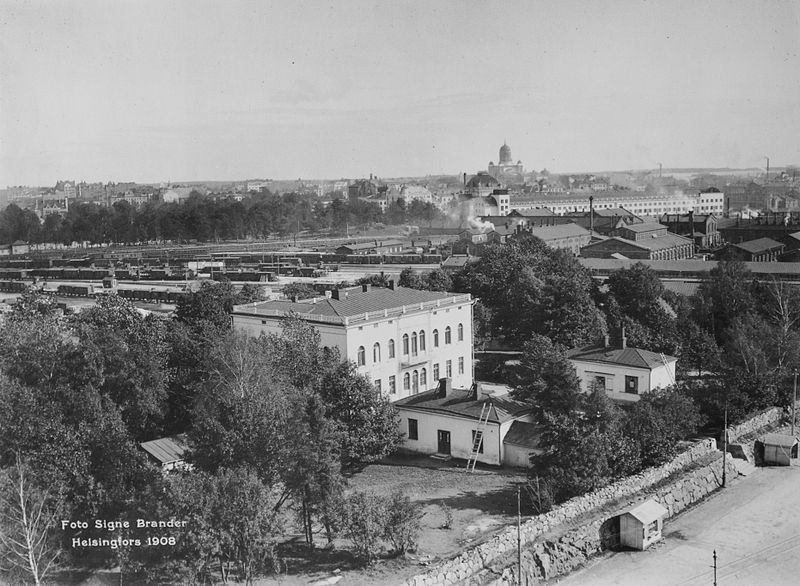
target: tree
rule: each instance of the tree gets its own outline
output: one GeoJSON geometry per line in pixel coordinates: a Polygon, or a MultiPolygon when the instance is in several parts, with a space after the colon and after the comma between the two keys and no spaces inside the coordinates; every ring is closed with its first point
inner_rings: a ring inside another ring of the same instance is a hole
{"type": "Polygon", "coordinates": [[[753,311],[754,305],[751,274],[742,261],[721,261],[709,273],[709,279],[702,282],[698,291],[695,295],[695,321],[713,334],[718,343],[723,343],[723,333],[731,324],[736,317],[740,317],[753,311]]]}
{"type": "Polygon", "coordinates": [[[399,415],[387,398],[383,396],[367,378],[357,372],[355,365],[351,362],[342,362],[324,376],[319,387],[319,396],[326,409],[326,416],[337,423],[342,433],[341,457],[343,466],[348,467],[359,462],[368,462],[377,460],[390,454],[399,446],[402,435],[399,431],[399,415]]]}
{"type": "Polygon", "coordinates": [[[283,287],[282,292],[287,299],[300,300],[315,297],[319,295],[314,287],[305,283],[290,283],[283,287]]]}
{"type": "Polygon", "coordinates": [[[55,532],[61,508],[61,498],[37,487],[31,481],[29,471],[18,454],[13,468],[0,471],[0,561],[0,570],[17,577],[25,576],[38,586],[54,568],[61,552],[55,532]]]}
{"type": "Polygon", "coordinates": [[[366,492],[357,491],[349,495],[342,503],[340,512],[343,531],[354,547],[356,556],[365,565],[369,565],[375,560],[382,549],[382,538],[386,532],[388,514],[386,499],[376,495],[366,492]]]}
{"type": "Polygon", "coordinates": [[[636,263],[629,268],[625,268],[614,271],[610,274],[606,282],[610,293],[616,300],[624,314],[648,326],[654,310],[658,304],[664,288],[655,271],[641,263],[636,263]]]}
{"type": "Polygon", "coordinates": [[[691,398],[672,389],[656,389],[645,394],[633,405],[624,422],[624,432],[636,445],[643,466],[656,466],[668,461],[676,455],[678,442],[694,435],[703,422],[703,418],[691,398]]]}
{"type": "Polygon", "coordinates": [[[514,374],[515,381],[512,392],[514,397],[531,405],[534,410],[534,417],[543,424],[557,416],[571,416],[581,408],[582,394],[580,382],[574,367],[567,357],[563,347],[552,342],[549,338],[539,335],[535,335],[524,345],[521,363],[514,374]]]}
{"type": "Polygon", "coordinates": [[[426,285],[425,278],[419,274],[412,267],[406,267],[401,272],[399,276],[399,286],[417,289],[425,289],[426,285]]]}
{"type": "Polygon", "coordinates": [[[384,538],[391,543],[397,554],[403,554],[416,548],[422,514],[421,506],[412,502],[410,498],[399,491],[394,491],[390,497],[387,508],[387,519],[384,534],[384,538]]]}

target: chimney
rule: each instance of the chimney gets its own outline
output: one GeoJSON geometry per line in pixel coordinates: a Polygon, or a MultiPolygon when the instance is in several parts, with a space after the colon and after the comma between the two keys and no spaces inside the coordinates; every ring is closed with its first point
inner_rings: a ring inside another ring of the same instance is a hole
{"type": "Polygon", "coordinates": [[[396,283],[394,279],[390,279],[388,284],[390,290],[395,290],[396,288],[396,283]]]}
{"type": "Polygon", "coordinates": [[[604,337],[604,347],[607,348],[610,346],[610,337],[607,333],[604,337]]]}
{"type": "Polygon", "coordinates": [[[446,398],[452,394],[452,382],[451,378],[447,377],[448,378],[442,378],[439,380],[439,384],[437,396],[439,398],[446,398]]]}
{"type": "Polygon", "coordinates": [[[467,181],[467,174],[465,173],[463,173],[463,183],[464,187],[466,187],[467,181]]]}
{"type": "Polygon", "coordinates": [[[590,231],[594,233],[594,220],[593,201],[594,197],[590,195],[589,197],[590,209],[590,231]]]}
{"type": "Polygon", "coordinates": [[[363,293],[369,292],[371,287],[370,284],[362,284],[362,292],[365,292],[363,293]]]}
{"type": "Polygon", "coordinates": [[[325,293],[325,297],[329,299],[332,297],[332,291],[330,290],[326,290],[325,293]]]}
{"type": "Polygon", "coordinates": [[[625,349],[627,346],[627,340],[625,334],[625,329],[626,328],[622,327],[621,344],[622,349],[625,349]]]}

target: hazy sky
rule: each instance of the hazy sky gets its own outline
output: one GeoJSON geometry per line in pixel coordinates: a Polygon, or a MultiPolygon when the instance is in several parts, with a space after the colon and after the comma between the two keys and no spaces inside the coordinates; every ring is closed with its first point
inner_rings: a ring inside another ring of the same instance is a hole
{"type": "Polygon", "coordinates": [[[0,0],[0,185],[53,184],[57,179],[159,181],[265,178],[325,178],[476,172],[496,158],[504,138],[527,169],[566,171],[699,166],[761,166],[800,162],[800,1],[706,1],[433,1],[429,0],[239,1],[0,0]]]}

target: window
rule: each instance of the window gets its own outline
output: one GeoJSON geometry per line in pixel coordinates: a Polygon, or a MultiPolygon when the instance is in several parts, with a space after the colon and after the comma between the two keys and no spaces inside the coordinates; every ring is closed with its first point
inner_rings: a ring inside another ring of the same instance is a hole
{"type": "Polygon", "coordinates": [[[594,390],[601,391],[606,391],[606,376],[594,376],[594,390]]]}
{"type": "Polygon", "coordinates": [[[437,363],[433,365],[433,380],[438,382],[439,378],[439,373],[440,371],[439,364],[437,363]]]}
{"type": "Polygon", "coordinates": [[[358,348],[357,361],[358,366],[364,366],[365,364],[365,349],[362,345],[358,348]]]}
{"type": "Polygon", "coordinates": [[[419,336],[419,349],[424,352],[426,349],[425,333],[424,331],[420,331],[419,336]]]}
{"type": "Polygon", "coordinates": [[[483,452],[483,431],[472,430],[472,451],[474,452],[477,447],[477,453],[482,454],[483,452]]]}
{"type": "Polygon", "coordinates": [[[459,357],[458,362],[458,373],[460,374],[464,374],[464,357],[459,357]]]}
{"type": "Polygon", "coordinates": [[[389,391],[390,395],[392,395],[396,394],[396,379],[394,375],[389,377],[389,391]]]}
{"type": "Polygon", "coordinates": [[[390,339],[388,343],[388,352],[389,358],[395,358],[395,343],[393,339],[390,339]]]}
{"type": "Polygon", "coordinates": [[[406,334],[404,334],[402,339],[403,343],[403,354],[408,356],[409,352],[409,336],[406,334]]]}
{"type": "Polygon", "coordinates": [[[458,341],[463,341],[464,337],[464,331],[463,324],[459,324],[458,327],[458,341]]]}
{"type": "Polygon", "coordinates": [[[412,390],[415,395],[419,392],[419,374],[417,370],[413,370],[412,383],[412,390]]]}
{"type": "Polygon", "coordinates": [[[445,330],[445,336],[444,343],[446,344],[450,344],[451,342],[451,329],[449,325],[445,330]]]}
{"type": "Polygon", "coordinates": [[[625,376],[625,393],[638,394],[638,377],[632,376],[625,376]]]}
{"type": "Polygon", "coordinates": [[[446,364],[446,377],[452,377],[452,361],[447,359],[446,364]]]}
{"type": "Polygon", "coordinates": [[[427,388],[427,373],[426,368],[422,368],[420,372],[420,384],[423,388],[427,388]]]}
{"type": "Polygon", "coordinates": [[[403,376],[403,389],[405,390],[409,390],[410,388],[410,377],[409,373],[405,373],[403,376]]]}
{"type": "Polygon", "coordinates": [[[418,440],[418,420],[409,418],[408,421],[408,440],[418,440]]]}
{"type": "Polygon", "coordinates": [[[412,355],[416,356],[418,352],[418,340],[417,333],[413,331],[411,338],[411,351],[412,355]]]}
{"type": "Polygon", "coordinates": [[[380,394],[382,391],[382,383],[381,379],[377,379],[374,384],[375,390],[380,394]]]}
{"type": "Polygon", "coordinates": [[[373,362],[377,363],[381,361],[381,353],[380,344],[376,342],[373,347],[373,362]]]}
{"type": "Polygon", "coordinates": [[[438,347],[439,345],[439,334],[438,329],[434,329],[433,332],[433,343],[434,347],[438,347]]]}

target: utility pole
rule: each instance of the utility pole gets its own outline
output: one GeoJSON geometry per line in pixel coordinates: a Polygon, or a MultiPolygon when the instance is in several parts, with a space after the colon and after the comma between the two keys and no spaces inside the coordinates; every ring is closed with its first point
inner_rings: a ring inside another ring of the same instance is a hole
{"type": "MultiPolygon", "coordinates": [[[[722,482],[722,488],[726,488],[726,465],[727,443],[727,407],[728,409],[727,400],[727,390],[726,392],[724,414],[723,446],[723,459],[722,482]]],[[[716,585],[716,579],[715,582],[716,585]]]]}
{"type": "Polygon", "coordinates": [[[717,586],[717,557],[716,550],[713,550],[713,557],[714,583],[713,581],[714,586],[717,586]]]}
{"type": "Polygon", "coordinates": [[[520,496],[521,488],[518,484],[517,499],[518,518],[517,529],[517,542],[518,548],[517,565],[517,582],[520,586],[522,584],[521,563],[521,498],[520,496]]]}
{"type": "Polygon", "coordinates": [[[797,397],[797,382],[798,372],[796,368],[794,371],[793,398],[792,403],[792,413],[791,434],[793,438],[795,434],[795,416],[797,397]]]}
{"type": "Polygon", "coordinates": [[[769,157],[765,157],[766,161],[766,178],[765,182],[768,182],[769,178],[769,157]]]}

